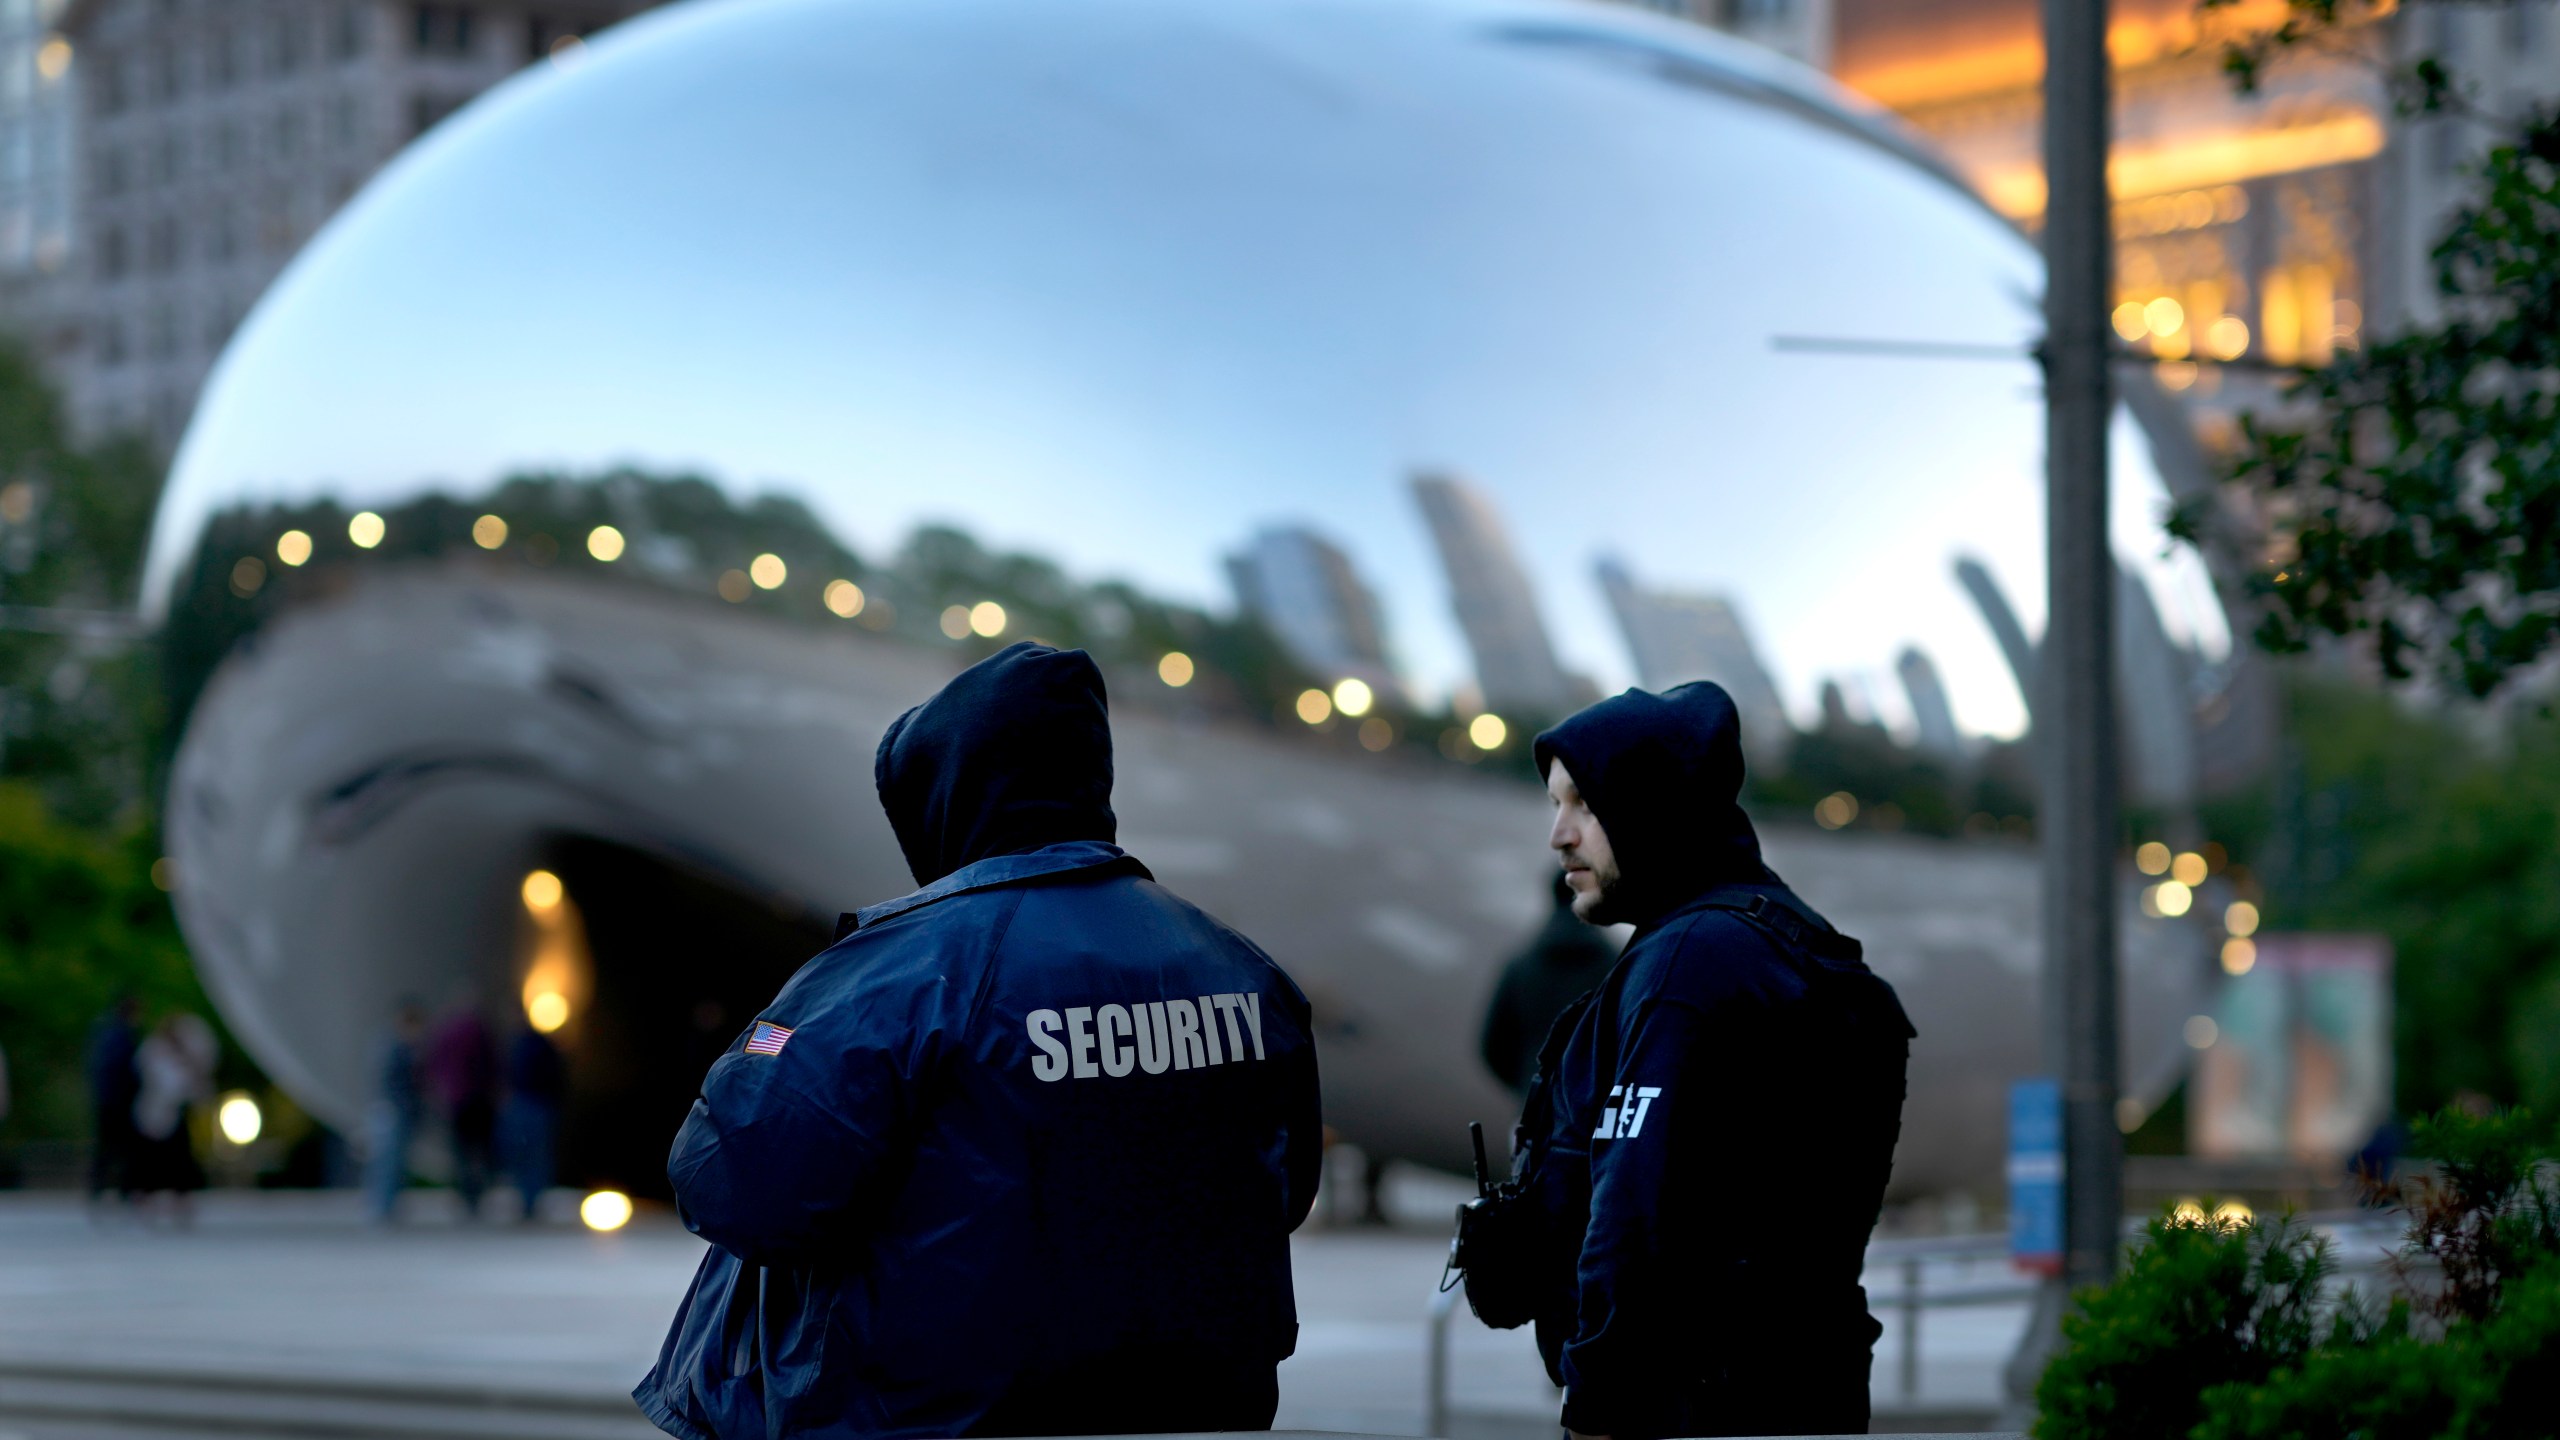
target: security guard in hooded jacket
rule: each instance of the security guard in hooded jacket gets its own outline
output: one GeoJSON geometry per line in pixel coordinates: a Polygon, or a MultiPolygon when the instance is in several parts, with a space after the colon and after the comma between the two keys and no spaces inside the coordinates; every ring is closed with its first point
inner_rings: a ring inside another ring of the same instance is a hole
{"type": "Polygon", "coordinates": [[[661,1428],[690,1440],[777,1436],[872,1437],[1075,1434],[1268,1428],[1296,1329],[1287,1238],[1310,1210],[1320,1166],[1321,1123],[1307,1001],[1261,949],[1155,883],[1139,861],[1116,848],[1107,706],[1100,673],[1084,653],[1019,643],[972,668],[888,729],[874,764],[881,800],[920,890],[849,916],[850,933],[805,965],[711,1069],[669,1160],[683,1223],[711,1244],[637,1402],[661,1428]]]}
{"type": "Polygon", "coordinates": [[[1563,1422],[1574,1434],[1632,1440],[1677,1436],[1864,1433],[1875,1325],[1858,1282],[1898,1136],[1911,1029],[1892,989],[1862,964],[1857,943],[1839,934],[1762,863],[1754,830],[1736,802],[1743,773],[1736,710],[1723,689],[1704,681],[1653,694],[1634,689],[1592,706],[1537,737],[1534,754],[1558,808],[1551,837],[1585,921],[1635,926],[1633,937],[1604,981],[1551,1030],[1513,1155],[1549,1266],[1536,1318],[1539,1346],[1565,1395],[1563,1422]]]}

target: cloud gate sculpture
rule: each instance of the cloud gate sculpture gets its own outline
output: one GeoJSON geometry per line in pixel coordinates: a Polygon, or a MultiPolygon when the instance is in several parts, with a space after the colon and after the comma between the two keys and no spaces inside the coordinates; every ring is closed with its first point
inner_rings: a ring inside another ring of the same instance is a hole
{"type": "MultiPolygon", "coordinates": [[[[270,1072],[324,1119],[356,1122],[376,1041],[398,995],[529,1007],[572,1054],[588,1171],[646,1185],[701,1064],[847,910],[909,888],[870,791],[869,751],[886,722],[980,652],[1026,633],[1094,645],[1116,687],[1124,842],[1171,884],[1265,943],[1317,1002],[1331,1118],[1373,1152],[1460,1164],[1465,1122],[1508,1113],[1473,1044],[1493,972],[1540,916],[1545,804],[1515,759],[1529,725],[1603,688],[1714,673],[1767,734],[1814,723],[1822,683],[1955,771],[2028,718],[1985,593],[2031,634],[2043,591],[2033,251],[1881,120],[1785,61],[1632,11],[1521,0],[732,0],[663,9],[491,94],[415,145],[311,245],[240,331],[183,445],[153,543],[149,602],[165,611],[185,723],[169,808],[181,919],[217,1003],[270,1072]],[[2018,344],[2017,363],[1934,363],[1791,348],[1785,336],[2018,344]]],[[[2012,832],[1934,838],[1860,823],[1829,832],[1793,803],[1767,823],[1771,860],[1901,987],[1921,1031],[1901,1186],[1984,1184],[1996,1170],[2002,1085],[2034,1066],[2035,860],[2012,832]]],[[[2178,731],[2226,629],[2202,570],[2159,558],[2153,449],[2128,421],[2121,441],[2121,549],[2178,731]]],[[[2209,970],[2199,932],[2137,915],[2127,923],[2129,1070],[2168,1065],[2209,970]]]]}

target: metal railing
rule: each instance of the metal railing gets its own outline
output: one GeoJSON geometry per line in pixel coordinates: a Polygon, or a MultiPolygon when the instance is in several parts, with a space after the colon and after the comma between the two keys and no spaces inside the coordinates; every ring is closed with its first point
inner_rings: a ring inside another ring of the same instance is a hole
{"type": "MultiPolygon", "coordinates": [[[[1936,1238],[1877,1241],[1868,1248],[1863,1280],[1871,1313],[1891,1309],[1897,1342],[1895,1401],[1906,1406],[1918,1400],[1921,1388],[1921,1320],[1923,1311],[2020,1303],[2034,1299],[2040,1280],[2012,1272],[1996,1280],[1967,1279],[1931,1284],[1931,1271],[2008,1261],[2008,1238],[2001,1233],[1936,1238]]],[[[2298,1217],[2331,1236],[2339,1281],[2383,1268],[2385,1242],[2399,1238],[2399,1226],[2377,1220],[2370,1211],[2298,1217]]],[[[1426,1435],[1449,1435],[1450,1327],[1463,1302],[1462,1288],[1437,1293],[1430,1303],[1426,1371],[1426,1435]]],[[[2132,1222],[2128,1231],[2139,1234],[2140,1222],[2132,1222]]]]}

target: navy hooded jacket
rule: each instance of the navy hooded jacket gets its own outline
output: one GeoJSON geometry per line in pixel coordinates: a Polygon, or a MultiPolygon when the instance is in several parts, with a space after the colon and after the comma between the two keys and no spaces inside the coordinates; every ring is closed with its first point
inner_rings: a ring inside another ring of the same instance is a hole
{"type": "Polygon", "coordinates": [[[1306,999],[1255,945],[1164,889],[1115,845],[1107,708],[1100,674],[1085,654],[1020,643],[973,667],[890,728],[877,752],[877,788],[920,890],[859,912],[852,932],[806,965],[711,1070],[669,1159],[684,1224],[712,1243],[637,1402],[662,1429],[687,1438],[1015,1435],[1267,1428],[1296,1328],[1287,1237],[1310,1210],[1322,1153],[1316,1069],[1306,999]]]}
{"type": "Polygon", "coordinates": [[[1874,1325],[1858,1281],[1898,1137],[1910,1028],[1891,987],[1863,966],[1856,942],[1838,934],[1768,869],[1737,798],[1743,774],[1737,715],[1724,690],[1701,681],[1656,695],[1634,689],[1586,709],[1536,738],[1539,769],[1562,763],[1604,830],[1620,872],[1602,919],[1633,922],[1637,932],[1604,982],[1550,1034],[1514,1161],[1546,1219],[1552,1287],[1537,1330],[1571,1430],[1620,1437],[1864,1433],[1874,1325]]]}

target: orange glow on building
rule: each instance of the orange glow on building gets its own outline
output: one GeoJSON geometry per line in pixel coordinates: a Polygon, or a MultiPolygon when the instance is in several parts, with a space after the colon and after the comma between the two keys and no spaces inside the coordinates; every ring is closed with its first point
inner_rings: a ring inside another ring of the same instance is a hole
{"type": "MultiPolygon", "coordinates": [[[[2238,182],[2368,159],[2380,153],[2386,138],[2381,120],[2368,114],[2352,113],[2283,128],[2215,133],[2157,147],[2120,145],[2109,162],[2110,190],[2120,200],[2238,182]]],[[[2028,219],[2042,214],[2046,187],[2040,166],[2013,166],[1993,170],[1973,177],[1987,200],[2012,219],[2028,219]]]]}

